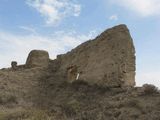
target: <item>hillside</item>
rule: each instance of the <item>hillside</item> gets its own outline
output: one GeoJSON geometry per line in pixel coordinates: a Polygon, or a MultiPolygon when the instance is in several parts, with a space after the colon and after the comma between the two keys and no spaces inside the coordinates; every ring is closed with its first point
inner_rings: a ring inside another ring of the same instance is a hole
{"type": "Polygon", "coordinates": [[[66,54],[60,55],[59,54],[55,60],[50,60],[48,52],[41,50],[35,50],[31,51],[24,65],[17,65],[17,61],[13,61],[10,68],[4,68],[0,70],[0,120],[160,120],[160,93],[156,87],[152,85],[145,85],[141,87],[135,87],[135,51],[134,44],[128,29],[125,25],[119,25],[105,31],[93,40],[88,41],[80,45],[66,54]]]}

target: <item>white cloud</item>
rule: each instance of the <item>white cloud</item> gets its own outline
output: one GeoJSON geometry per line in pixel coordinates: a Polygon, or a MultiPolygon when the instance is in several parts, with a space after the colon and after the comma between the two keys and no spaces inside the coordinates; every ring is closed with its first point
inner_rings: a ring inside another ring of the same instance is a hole
{"type": "Polygon", "coordinates": [[[21,64],[25,63],[25,61],[29,52],[34,49],[41,49],[49,51],[50,55],[50,56],[53,60],[55,58],[57,54],[61,54],[73,48],[81,43],[94,37],[95,33],[94,35],[93,32],[88,33],[90,34],[85,35],[83,34],[79,35],[78,36],[76,32],[69,32],[67,33],[63,31],[57,32],[52,35],[48,36],[50,37],[42,36],[37,34],[21,35],[14,34],[6,32],[0,31],[0,68],[10,66],[10,62],[14,60],[21,64]]]}
{"type": "Polygon", "coordinates": [[[160,0],[111,0],[112,3],[113,1],[113,3],[125,8],[128,10],[132,11],[144,17],[149,16],[156,15],[160,15],[160,0]]]}
{"type": "Polygon", "coordinates": [[[36,31],[33,27],[23,26],[19,26],[19,28],[24,30],[35,34],[36,32],[36,31]]]}
{"type": "Polygon", "coordinates": [[[153,84],[158,87],[160,88],[160,71],[155,71],[143,72],[144,71],[140,72],[136,75],[136,80],[137,86],[142,86],[142,85],[147,83],[148,84],[153,84]]]}
{"type": "Polygon", "coordinates": [[[79,16],[81,11],[81,7],[80,5],[75,3],[71,0],[27,0],[27,4],[32,7],[36,9],[45,19],[46,20],[46,24],[50,26],[56,25],[62,20],[66,17],[69,16],[75,16],[75,17],[79,16]]]}
{"type": "Polygon", "coordinates": [[[118,20],[118,16],[117,15],[113,15],[109,17],[109,20],[116,21],[118,20]]]}

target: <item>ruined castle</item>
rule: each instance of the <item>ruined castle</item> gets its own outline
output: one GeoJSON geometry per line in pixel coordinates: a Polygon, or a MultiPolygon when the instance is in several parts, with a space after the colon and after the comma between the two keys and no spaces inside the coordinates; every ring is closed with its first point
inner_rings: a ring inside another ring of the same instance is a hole
{"type": "Polygon", "coordinates": [[[76,80],[81,80],[89,83],[90,84],[96,84],[111,87],[116,87],[131,86],[131,87],[135,85],[135,50],[131,36],[128,29],[125,25],[119,25],[105,31],[98,36],[94,39],[86,42],[78,46],[67,53],[66,54],[58,55],[56,59],[55,60],[51,60],[47,51],[39,50],[34,50],[30,52],[25,65],[22,65],[18,66],[16,61],[12,61],[12,68],[15,72],[20,70],[22,71],[26,69],[29,70],[29,69],[38,68],[48,68],[52,70],[51,74],[55,74],[57,75],[57,79],[63,79],[71,83],[76,80]]]}

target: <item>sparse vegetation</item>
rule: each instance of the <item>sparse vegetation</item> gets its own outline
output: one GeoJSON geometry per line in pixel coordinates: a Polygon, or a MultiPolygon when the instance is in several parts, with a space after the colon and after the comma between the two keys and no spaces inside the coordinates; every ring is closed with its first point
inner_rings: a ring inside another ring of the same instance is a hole
{"type": "MultiPolygon", "coordinates": [[[[38,82],[37,86],[33,86],[30,93],[29,91],[30,97],[23,101],[33,100],[32,103],[33,104],[31,108],[22,107],[18,110],[17,108],[19,100],[13,93],[9,92],[0,92],[0,107],[3,106],[5,107],[1,110],[0,108],[0,120],[111,120],[113,119],[124,120],[125,118],[141,120],[145,119],[147,115],[148,116],[153,115],[149,118],[156,118],[160,117],[156,112],[160,112],[159,105],[159,101],[160,95],[157,88],[152,85],[145,85],[141,88],[130,89],[130,92],[127,92],[127,89],[123,88],[112,88],[95,85],[89,85],[87,82],[78,80],[72,83],[67,83],[69,82],[55,80],[53,76],[47,77],[43,76],[38,82]],[[138,89],[142,90],[143,94],[135,97],[134,95],[138,90],[138,89]],[[134,93],[132,96],[132,91],[134,93]],[[15,106],[10,106],[12,104],[15,106]]],[[[26,104],[28,102],[24,102],[22,105],[26,104]]],[[[26,92],[22,90],[21,93],[26,92]]]]}
{"type": "Polygon", "coordinates": [[[0,93],[0,104],[4,104],[17,103],[17,97],[14,95],[10,93],[0,93]]]}
{"type": "Polygon", "coordinates": [[[140,101],[136,99],[129,99],[128,101],[124,102],[124,104],[126,107],[135,108],[141,111],[142,111],[143,106],[142,105],[140,101]]]}
{"type": "Polygon", "coordinates": [[[158,94],[159,92],[158,88],[153,85],[149,84],[144,84],[142,87],[143,91],[145,95],[158,94]]]}
{"type": "Polygon", "coordinates": [[[63,104],[61,107],[64,114],[65,115],[67,116],[65,117],[71,118],[75,116],[76,116],[76,115],[78,112],[80,108],[78,107],[80,107],[78,102],[72,101],[71,103],[63,104]]]}
{"type": "Polygon", "coordinates": [[[30,108],[31,109],[16,108],[18,109],[11,109],[10,111],[10,109],[7,111],[0,111],[0,120],[50,120],[50,118],[47,113],[47,112],[42,110],[30,108]]]}
{"type": "Polygon", "coordinates": [[[135,82],[135,49],[129,31],[125,25],[119,25],[104,32],[95,39],[84,43],[66,54],[58,55],[56,60],[51,60],[47,51],[39,50],[35,50],[31,51],[24,65],[17,65],[17,62],[12,62],[12,68],[9,68],[0,70],[0,120],[159,120],[160,116],[160,95],[157,88],[152,85],[145,85],[140,88],[134,88],[135,82]],[[125,88],[127,84],[128,88],[125,88]]]}

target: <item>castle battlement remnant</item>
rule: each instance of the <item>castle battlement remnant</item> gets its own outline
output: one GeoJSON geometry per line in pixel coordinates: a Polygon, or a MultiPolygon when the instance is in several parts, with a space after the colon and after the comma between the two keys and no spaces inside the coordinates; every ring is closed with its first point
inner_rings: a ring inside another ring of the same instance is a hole
{"type": "MultiPolygon", "coordinates": [[[[62,80],[67,81],[70,83],[77,80],[81,80],[86,82],[89,84],[96,84],[111,87],[118,87],[129,86],[131,87],[135,85],[135,50],[131,36],[128,29],[126,25],[119,25],[105,31],[95,38],[95,39],[87,41],[78,46],[67,53],[66,54],[58,55],[56,59],[55,60],[51,60],[50,61],[48,52],[43,50],[34,50],[30,52],[25,65],[23,66],[22,64],[22,68],[27,69],[39,67],[46,68],[50,69],[52,72],[48,74],[54,75],[55,73],[57,81],[58,79],[62,80]]],[[[16,69],[17,65],[14,61],[12,64],[12,69],[16,69]]]]}

